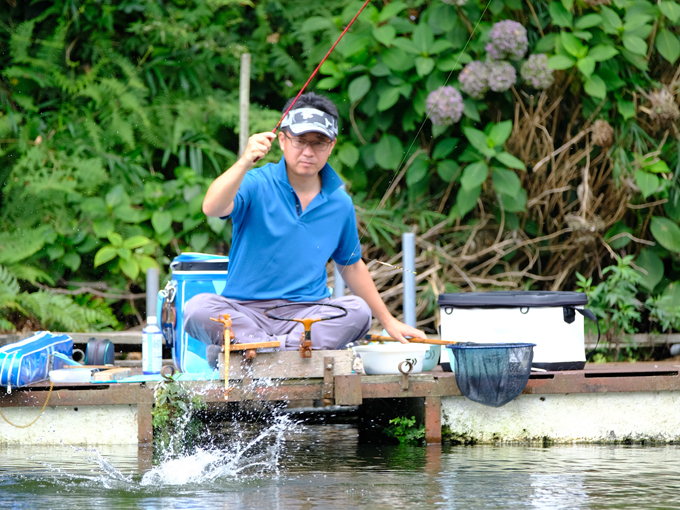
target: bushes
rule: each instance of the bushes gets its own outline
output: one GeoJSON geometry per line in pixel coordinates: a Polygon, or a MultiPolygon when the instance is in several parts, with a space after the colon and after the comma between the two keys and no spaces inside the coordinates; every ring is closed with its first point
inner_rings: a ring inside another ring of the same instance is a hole
{"type": "MultiPolygon", "coordinates": [[[[331,163],[345,179],[357,206],[365,258],[398,261],[398,234],[413,229],[418,235],[419,316],[424,327],[432,327],[432,300],[449,285],[464,290],[503,288],[574,289],[577,271],[586,278],[605,279],[605,268],[630,255],[642,278],[635,284],[635,298],[654,307],[653,323],[643,315],[635,328],[674,327],[666,311],[678,306],[673,297],[661,299],[670,284],[679,280],[680,206],[677,111],[680,10],[675,2],[639,0],[536,2],[395,1],[371,3],[320,70],[323,76],[311,85],[334,99],[341,113],[341,135],[331,163]],[[446,97],[451,104],[436,106],[446,97]]],[[[253,54],[251,130],[268,130],[279,120],[277,111],[300,87],[362,2],[336,0],[322,3],[261,1],[255,7],[239,2],[101,2],[63,0],[44,7],[12,8],[0,15],[2,78],[0,85],[0,179],[3,183],[0,219],[7,234],[31,241],[20,257],[0,247],[0,263],[14,265],[23,292],[36,290],[36,284],[75,293],[76,285],[100,280],[107,286],[96,306],[110,305],[123,323],[134,324],[134,301],[113,299],[143,291],[143,271],[154,263],[163,267],[181,250],[228,252],[231,228],[218,220],[206,220],[199,207],[208,183],[234,161],[237,145],[238,59],[244,50],[253,54]]],[[[382,267],[374,273],[382,290],[399,283],[399,272],[382,267]]],[[[387,304],[399,314],[398,300],[391,292],[387,304]]]]}

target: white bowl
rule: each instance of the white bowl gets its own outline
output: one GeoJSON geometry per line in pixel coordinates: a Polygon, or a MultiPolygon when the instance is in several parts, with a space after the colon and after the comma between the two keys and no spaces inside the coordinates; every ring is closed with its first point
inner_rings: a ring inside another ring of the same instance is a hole
{"type": "Polygon", "coordinates": [[[418,344],[411,344],[391,343],[389,344],[377,344],[358,346],[353,348],[354,352],[360,355],[363,364],[364,370],[367,375],[389,374],[400,375],[399,364],[404,361],[410,361],[413,367],[410,373],[418,373],[422,372],[423,366],[423,361],[430,345],[418,344]]]}

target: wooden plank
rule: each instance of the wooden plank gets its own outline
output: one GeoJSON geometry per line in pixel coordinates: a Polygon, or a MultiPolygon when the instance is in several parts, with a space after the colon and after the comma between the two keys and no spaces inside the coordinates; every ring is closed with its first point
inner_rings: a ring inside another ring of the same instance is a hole
{"type": "Polygon", "coordinates": [[[91,378],[92,382],[99,381],[116,381],[130,376],[131,372],[131,368],[110,368],[93,374],[91,378]]]}
{"type": "Polygon", "coordinates": [[[361,405],[363,400],[362,395],[361,374],[350,374],[348,375],[340,375],[335,377],[335,401],[336,405],[345,406],[354,406],[361,405]]]}
{"type": "Polygon", "coordinates": [[[427,444],[436,443],[441,443],[442,438],[441,431],[441,398],[437,396],[425,397],[425,440],[427,444]]]}
{"type": "Polygon", "coordinates": [[[153,442],[153,436],[152,413],[151,415],[152,408],[152,404],[137,404],[137,413],[138,435],[138,445],[151,445],[153,442]]]}
{"type": "MultiPolygon", "coordinates": [[[[331,356],[335,358],[333,376],[351,374],[352,370],[351,364],[352,354],[349,350],[328,351],[318,350],[312,352],[312,357],[303,359],[297,351],[281,351],[266,353],[258,353],[257,357],[250,362],[252,372],[245,375],[255,378],[272,378],[276,379],[291,378],[324,378],[324,356],[331,356]]],[[[244,373],[242,363],[244,355],[240,352],[231,353],[230,359],[229,380],[236,380],[243,379],[244,373]]],[[[220,380],[224,379],[223,363],[220,363],[220,380]]]]}

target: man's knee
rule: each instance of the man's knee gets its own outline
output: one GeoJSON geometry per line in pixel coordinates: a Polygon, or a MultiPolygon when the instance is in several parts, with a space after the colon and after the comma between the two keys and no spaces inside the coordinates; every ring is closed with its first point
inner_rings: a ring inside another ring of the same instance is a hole
{"type": "Polygon", "coordinates": [[[357,296],[346,296],[339,299],[337,304],[348,310],[348,316],[352,316],[356,320],[364,320],[370,324],[372,317],[372,313],[366,302],[361,298],[357,296]]]}

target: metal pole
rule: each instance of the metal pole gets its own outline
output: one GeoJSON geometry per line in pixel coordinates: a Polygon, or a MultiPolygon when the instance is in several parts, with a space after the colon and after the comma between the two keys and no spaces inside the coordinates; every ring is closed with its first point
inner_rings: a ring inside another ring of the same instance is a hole
{"type": "Polygon", "coordinates": [[[403,272],[403,303],[404,323],[412,327],[416,327],[416,297],[415,274],[415,233],[404,233],[402,236],[402,246],[404,271],[403,272]]]}
{"type": "Polygon", "coordinates": [[[250,74],[251,54],[245,53],[241,55],[240,72],[239,104],[240,108],[239,152],[239,156],[243,154],[247,145],[249,134],[249,105],[250,83],[250,74]]]}
{"type": "Polygon", "coordinates": [[[159,277],[160,271],[156,268],[149,268],[146,273],[146,309],[147,323],[148,321],[148,317],[157,317],[157,301],[159,289],[159,277]]]}
{"type": "Polygon", "coordinates": [[[344,280],[342,279],[341,272],[337,263],[334,263],[334,281],[333,294],[333,298],[337,298],[345,296],[345,292],[346,286],[344,280]]]}

